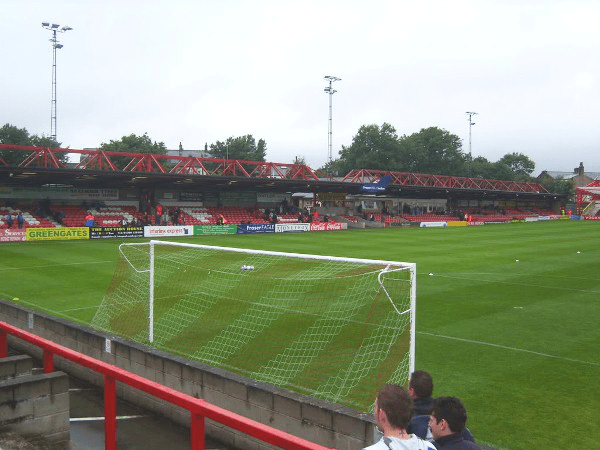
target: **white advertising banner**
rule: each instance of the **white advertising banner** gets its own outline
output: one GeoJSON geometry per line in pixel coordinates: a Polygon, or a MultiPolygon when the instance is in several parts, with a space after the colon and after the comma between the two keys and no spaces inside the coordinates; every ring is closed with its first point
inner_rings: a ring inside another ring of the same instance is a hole
{"type": "Polygon", "coordinates": [[[187,226],[144,226],[144,237],[162,237],[185,236],[193,236],[193,225],[187,226]]]}
{"type": "Polygon", "coordinates": [[[279,223],[275,225],[275,232],[302,232],[310,230],[310,223],[287,223],[279,224],[279,223]]]}

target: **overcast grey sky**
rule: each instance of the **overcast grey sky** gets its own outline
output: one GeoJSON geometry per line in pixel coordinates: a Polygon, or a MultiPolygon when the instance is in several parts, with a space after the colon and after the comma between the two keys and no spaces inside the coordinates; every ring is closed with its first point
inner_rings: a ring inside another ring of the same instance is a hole
{"type": "Polygon", "coordinates": [[[333,86],[333,157],[343,145],[348,146],[361,125],[391,123],[402,136],[435,125],[459,136],[468,153],[469,129],[466,111],[478,111],[472,131],[472,154],[496,161],[509,152],[523,152],[536,162],[535,176],[543,170],[571,170],[583,162],[587,171],[600,171],[600,0],[455,0],[451,1],[315,0],[296,1],[278,0],[154,0],[52,1],[0,0],[0,124],[9,123],[37,135],[50,135],[51,77],[52,62],[51,33],[40,26],[46,21],[74,28],[58,37],[64,47],[57,51],[57,139],[70,148],[91,148],[129,134],[148,134],[154,140],[164,142],[168,148],[200,149],[226,137],[249,134],[267,141],[267,161],[286,163],[301,155],[315,169],[327,162],[329,102],[324,75],[341,77],[333,86]]]}

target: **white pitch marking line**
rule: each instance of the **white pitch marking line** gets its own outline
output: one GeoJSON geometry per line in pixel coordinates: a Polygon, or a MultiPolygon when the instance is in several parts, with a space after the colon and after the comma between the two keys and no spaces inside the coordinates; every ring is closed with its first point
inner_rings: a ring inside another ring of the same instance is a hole
{"type": "Polygon", "coordinates": [[[562,357],[545,353],[524,349],[506,346],[503,345],[485,342],[455,337],[442,335],[441,335],[421,331],[417,333],[420,334],[447,339],[460,341],[475,344],[488,346],[513,351],[526,353],[549,358],[567,361],[582,364],[600,367],[600,363],[593,362],[589,361],[585,361],[569,358],[562,357]]]}

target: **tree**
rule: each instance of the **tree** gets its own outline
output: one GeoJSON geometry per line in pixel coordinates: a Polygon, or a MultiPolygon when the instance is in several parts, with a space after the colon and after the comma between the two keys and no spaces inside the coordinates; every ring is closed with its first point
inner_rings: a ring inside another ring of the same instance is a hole
{"type": "Polygon", "coordinates": [[[225,142],[219,141],[210,145],[209,152],[214,158],[254,161],[265,161],[266,153],[266,141],[260,138],[257,145],[254,137],[250,134],[245,136],[235,137],[229,137],[225,142]]]}
{"type": "MultiPolygon", "coordinates": [[[[164,155],[167,153],[166,145],[162,142],[153,142],[146,132],[141,136],[131,134],[127,136],[123,136],[120,140],[116,141],[112,140],[108,143],[102,143],[99,150],[115,152],[142,153],[164,155]]],[[[116,156],[111,158],[112,162],[119,168],[122,169],[131,161],[131,158],[116,156]]]]}
{"type": "Polygon", "coordinates": [[[444,130],[437,127],[430,127],[408,136],[401,137],[402,160],[403,158],[402,170],[410,172],[419,173],[449,175],[458,176],[466,174],[466,167],[467,157],[462,151],[462,142],[459,137],[444,130]]]}
{"type": "Polygon", "coordinates": [[[527,156],[521,153],[510,153],[503,156],[498,162],[507,166],[513,172],[515,181],[527,181],[531,180],[531,174],[535,168],[535,163],[527,156]]]}
{"type": "Polygon", "coordinates": [[[353,138],[353,142],[349,147],[343,146],[339,153],[340,157],[331,169],[335,169],[339,173],[347,173],[354,169],[397,170],[400,166],[401,162],[398,158],[400,155],[400,146],[397,134],[395,128],[387,122],[380,127],[374,124],[361,126],[357,133],[353,138]]]}
{"type": "Polygon", "coordinates": [[[349,147],[342,146],[339,159],[329,162],[317,172],[340,177],[355,169],[372,169],[405,172],[454,176],[463,176],[512,181],[530,181],[535,164],[529,157],[520,153],[509,153],[495,163],[481,156],[472,159],[463,152],[461,139],[456,135],[437,127],[424,128],[418,132],[398,138],[395,128],[387,122],[380,127],[376,125],[362,125],[349,147]]]}
{"type": "Polygon", "coordinates": [[[566,179],[562,177],[555,178],[547,175],[538,178],[539,181],[549,192],[557,194],[561,194],[566,196],[568,200],[574,200],[576,192],[576,188],[574,186],[573,179],[566,179]]]}
{"type": "MultiPolygon", "coordinates": [[[[24,128],[18,128],[10,124],[6,124],[0,128],[0,143],[5,144],[54,148],[60,148],[61,144],[54,140],[44,136],[30,135],[28,131],[24,128]]],[[[26,159],[28,155],[27,152],[16,150],[1,150],[0,157],[4,159],[9,165],[17,165],[26,159]]],[[[56,156],[60,161],[65,162],[69,159],[65,151],[64,153],[56,153],[56,156]]]]}
{"type": "Polygon", "coordinates": [[[303,156],[296,156],[294,159],[294,160],[293,164],[300,165],[306,165],[306,158],[303,156]]]}
{"type": "Polygon", "coordinates": [[[506,164],[499,162],[491,162],[486,158],[478,155],[471,163],[471,170],[470,168],[471,177],[477,178],[512,181],[516,178],[511,169],[506,164]]]}

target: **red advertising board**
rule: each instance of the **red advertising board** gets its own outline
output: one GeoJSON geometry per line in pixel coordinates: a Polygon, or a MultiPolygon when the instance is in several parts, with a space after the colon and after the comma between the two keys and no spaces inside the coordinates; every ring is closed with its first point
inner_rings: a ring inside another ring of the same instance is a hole
{"type": "Polygon", "coordinates": [[[342,223],[332,222],[334,223],[326,222],[323,222],[319,223],[311,223],[310,226],[310,231],[322,231],[341,230],[343,229],[343,225],[342,223]]]}
{"type": "Polygon", "coordinates": [[[0,229],[0,242],[7,242],[26,241],[26,233],[25,229],[0,229]]]}

